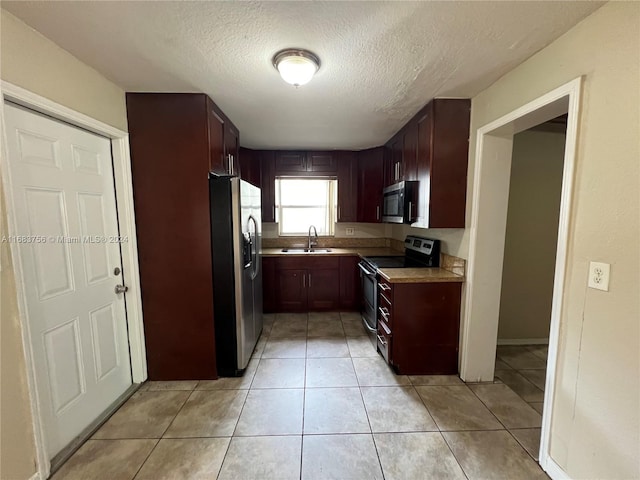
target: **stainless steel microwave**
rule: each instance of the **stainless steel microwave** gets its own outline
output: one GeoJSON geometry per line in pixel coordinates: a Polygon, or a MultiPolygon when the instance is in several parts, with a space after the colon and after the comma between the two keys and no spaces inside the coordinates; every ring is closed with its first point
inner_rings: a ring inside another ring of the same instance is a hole
{"type": "Polygon", "coordinates": [[[417,206],[419,187],[419,181],[403,181],[390,186],[383,189],[383,210],[382,221],[392,223],[402,223],[409,224],[415,222],[417,217],[417,206]]]}

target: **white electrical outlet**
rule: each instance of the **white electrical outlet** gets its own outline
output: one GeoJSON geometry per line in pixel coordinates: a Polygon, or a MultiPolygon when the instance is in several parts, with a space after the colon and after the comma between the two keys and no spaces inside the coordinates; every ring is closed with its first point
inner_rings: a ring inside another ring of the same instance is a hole
{"type": "Polygon", "coordinates": [[[347,227],[345,230],[346,235],[349,236],[354,236],[355,232],[355,229],[352,227],[347,227]]]}
{"type": "Polygon", "coordinates": [[[589,272],[588,287],[605,291],[609,291],[610,264],[597,262],[590,262],[589,272]]]}

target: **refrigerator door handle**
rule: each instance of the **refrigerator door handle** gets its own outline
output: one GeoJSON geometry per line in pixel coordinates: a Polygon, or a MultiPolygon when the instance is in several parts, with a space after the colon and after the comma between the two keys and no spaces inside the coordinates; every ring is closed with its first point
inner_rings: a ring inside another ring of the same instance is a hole
{"type": "Polygon", "coordinates": [[[256,278],[258,274],[258,252],[257,239],[258,227],[256,219],[251,214],[247,221],[247,228],[249,232],[249,235],[251,235],[250,225],[253,224],[253,233],[254,237],[255,237],[251,243],[251,255],[252,271],[251,276],[252,280],[256,278]]]}

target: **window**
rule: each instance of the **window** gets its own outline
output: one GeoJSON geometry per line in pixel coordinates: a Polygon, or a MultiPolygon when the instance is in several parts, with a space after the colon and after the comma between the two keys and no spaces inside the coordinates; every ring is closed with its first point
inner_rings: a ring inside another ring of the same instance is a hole
{"type": "Polygon", "coordinates": [[[328,236],[334,235],[334,227],[336,219],[337,188],[335,179],[315,178],[276,178],[276,198],[277,220],[280,235],[307,235],[311,225],[315,226],[319,235],[328,236]]]}

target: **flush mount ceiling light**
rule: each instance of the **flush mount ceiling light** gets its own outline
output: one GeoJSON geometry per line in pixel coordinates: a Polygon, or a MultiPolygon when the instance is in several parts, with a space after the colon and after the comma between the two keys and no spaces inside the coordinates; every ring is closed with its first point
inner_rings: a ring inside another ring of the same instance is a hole
{"type": "Polygon", "coordinates": [[[273,64],[280,74],[284,81],[297,87],[305,84],[309,82],[320,67],[320,61],[318,57],[310,51],[299,49],[286,49],[277,53],[273,58],[273,64]]]}

